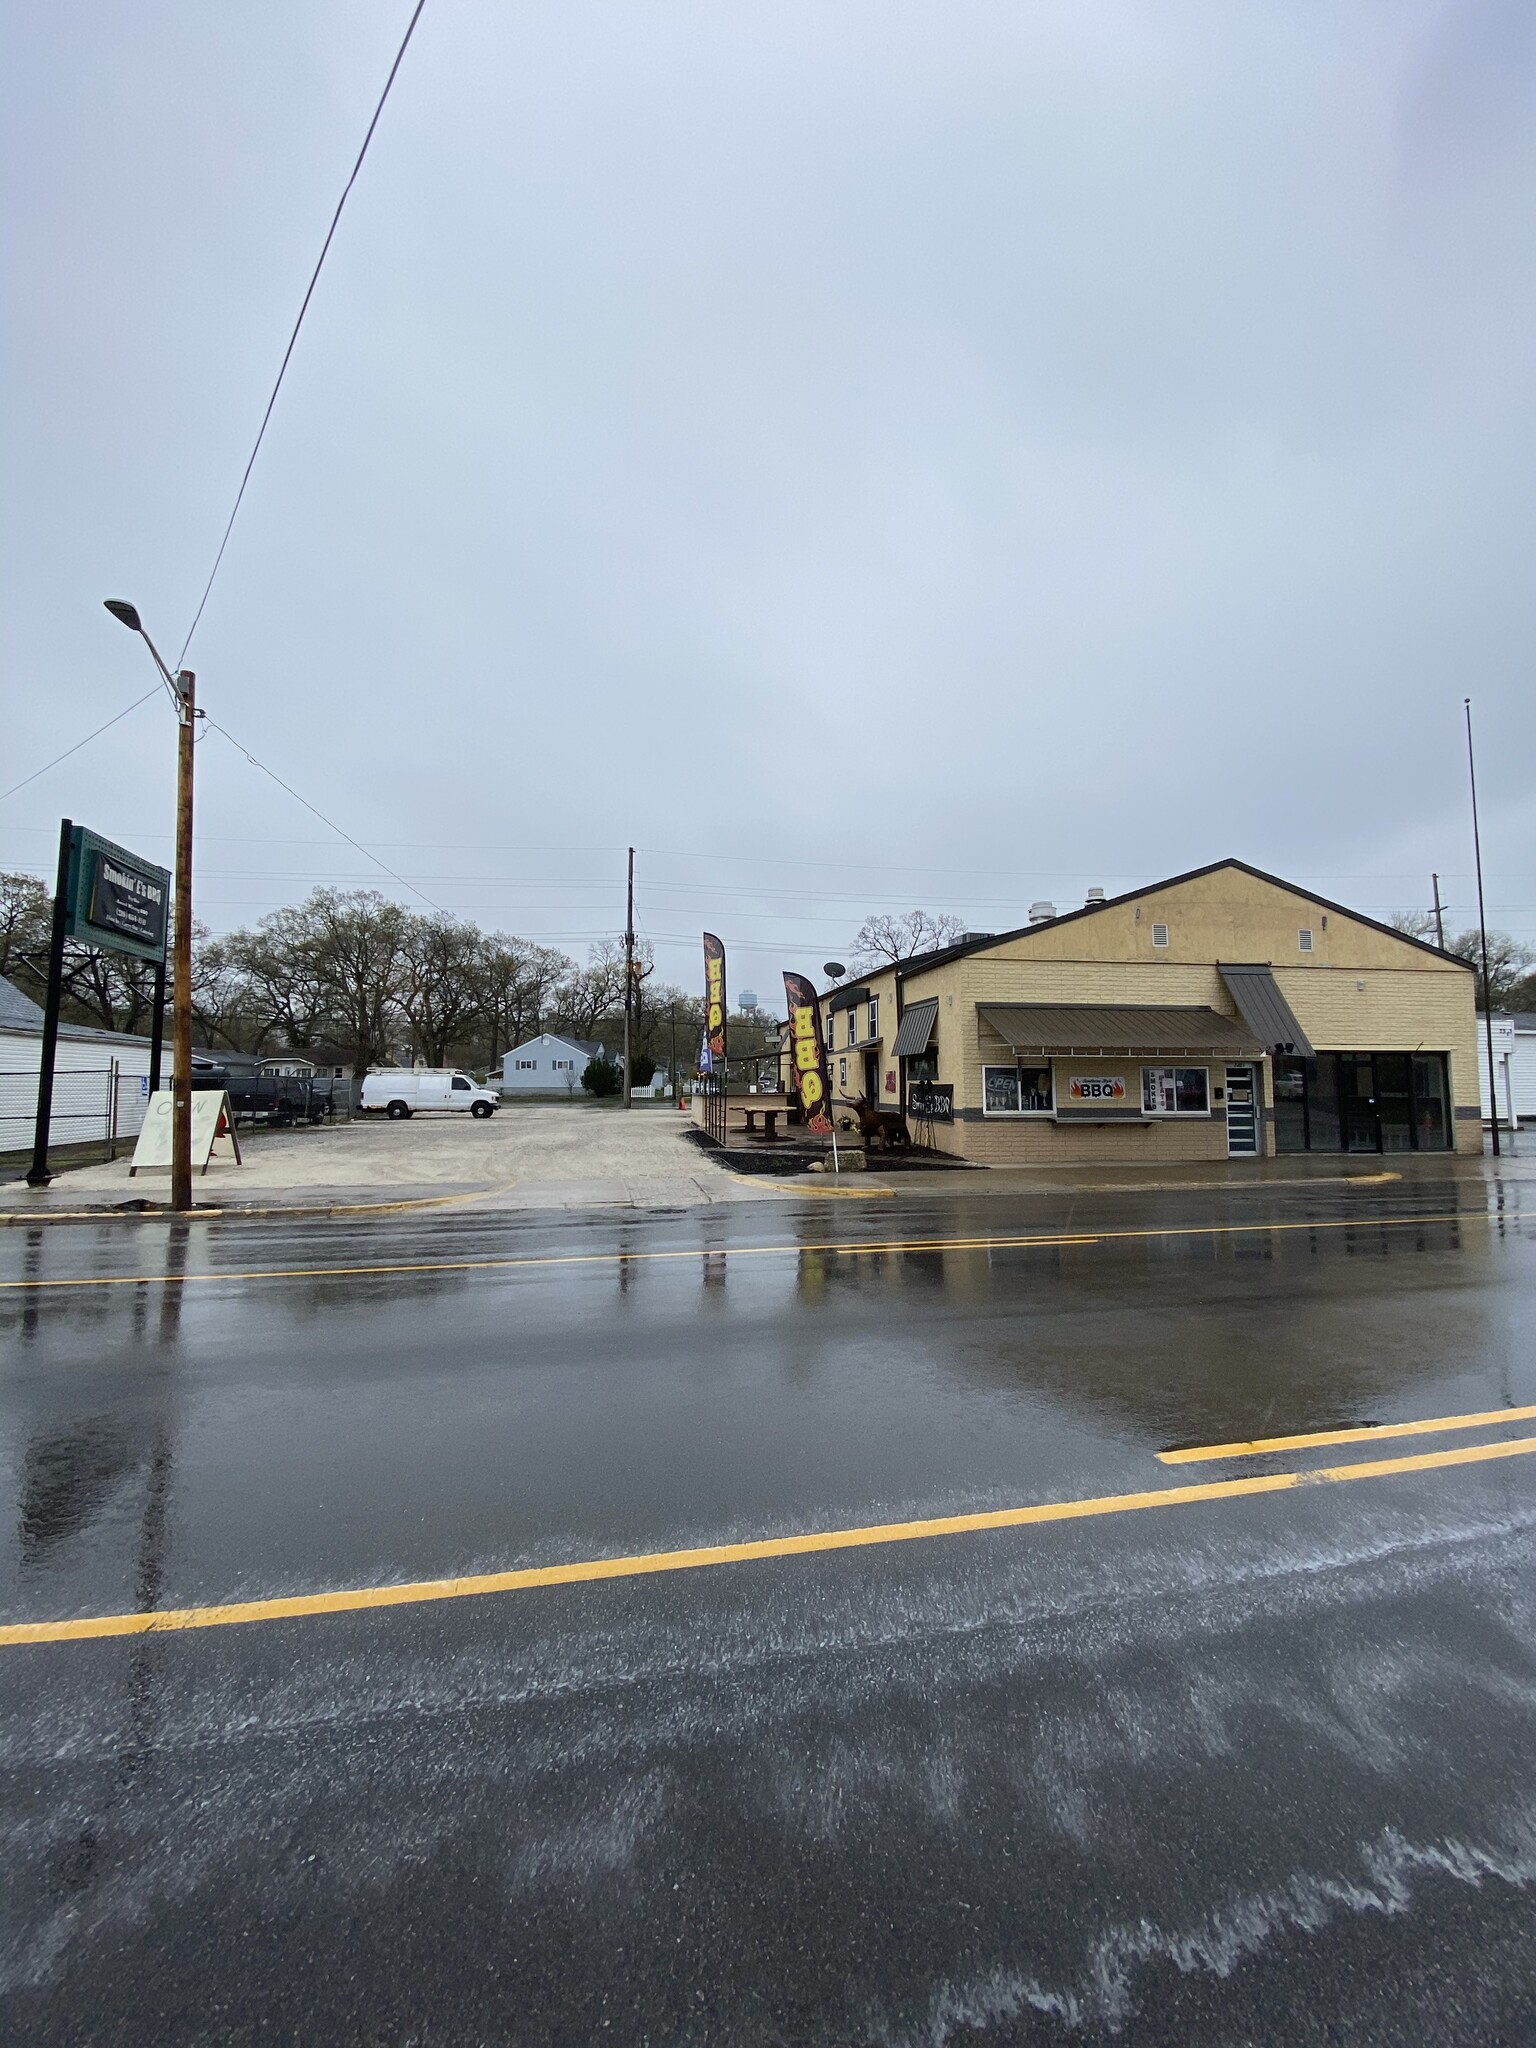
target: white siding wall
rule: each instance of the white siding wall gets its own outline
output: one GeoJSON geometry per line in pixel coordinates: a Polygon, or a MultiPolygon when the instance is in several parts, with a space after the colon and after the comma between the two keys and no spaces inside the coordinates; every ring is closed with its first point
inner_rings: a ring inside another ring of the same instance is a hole
{"type": "MultiPolygon", "coordinates": [[[[50,1144],[105,1143],[111,1123],[111,1064],[117,1063],[115,1114],[117,1135],[131,1141],[141,1126],[146,1105],[150,1050],[148,1041],[122,1037],[92,1041],[61,1037],[57,1044],[50,1144]]],[[[42,1043],[41,1032],[0,1031],[0,1153],[30,1150],[33,1140],[42,1043]]],[[[167,1039],[163,1072],[168,1080],[170,1047],[167,1039]]]]}
{"type": "Polygon", "coordinates": [[[570,1042],[550,1034],[545,1034],[504,1054],[501,1087],[502,1094],[581,1094],[581,1076],[588,1062],[588,1055],[570,1042]]]}
{"type": "MultiPolygon", "coordinates": [[[[1495,1017],[1495,1069],[1498,1087],[1498,1114],[1500,1122],[1507,1125],[1509,1096],[1512,1091],[1516,1119],[1521,1123],[1536,1122],[1536,1032],[1517,1030],[1512,1035],[1499,1031],[1499,1019],[1495,1017]]],[[[1478,1062],[1481,1100],[1484,1120],[1491,1116],[1486,1038],[1483,1020],[1478,1018],[1478,1062]]]]}

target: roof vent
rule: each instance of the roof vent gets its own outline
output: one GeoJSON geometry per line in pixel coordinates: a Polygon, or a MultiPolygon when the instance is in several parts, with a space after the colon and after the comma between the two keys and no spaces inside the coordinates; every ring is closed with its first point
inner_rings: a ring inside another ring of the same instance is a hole
{"type": "Polygon", "coordinates": [[[1034,924],[1053,920],[1057,915],[1054,903],[1042,899],[1031,903],[1029,910],[1029,923],[1034,924]]]}
{"type": "Polygon", "coordinates": [[[1092,886],[1087,891],[1085,901],[1085,907],[1095,907],[1103,904],[1106,899],[1105,889],[1100,886],[1092,886]]]}
{"type": "Polygon", "coordinates": [[[966,945],[985,941],[996,937],[995,932],[967,931],[961,934],[959,944],[966,945]]]}

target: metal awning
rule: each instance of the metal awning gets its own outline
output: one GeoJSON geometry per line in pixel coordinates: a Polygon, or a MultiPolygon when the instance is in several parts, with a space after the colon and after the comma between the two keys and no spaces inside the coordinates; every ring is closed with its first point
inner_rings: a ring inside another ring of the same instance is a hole
{"type": "Polygon", "coordinates": [[[937,997],[918,1001],[908,1006],[903,1012],[892,1048],[892,1055],[898,1057],[919,1055],[927,1050],[933,1033],[938,1011],[937,997]]]}
{"type": "Polygon", "coordinates": [[[1014,1004],[985,1003],[977,1006],[979,1021],[998,1034],[1016,1053],[1099,1055],[1188,1052],[1251,1055],[1263,1048],[1249,1027],[1206,1006],[1161,1006],[1014,1004]]]}
{"type": "Polygon", "coordinates": [[[1266,1050],[1291,1052],[1311,1058],[1314,1049],[1278,986],[1268,964],[1218,964],[1218,970],[1244,1021],[1266,1050]]]}
{"type": "Polygon", "coordinates": [[[832,992],[828,999],[828,1013],[834,1013],[854,1007],[869,1000],[870,990],[867,984],[860,983],[846,985],[832,992]]]}

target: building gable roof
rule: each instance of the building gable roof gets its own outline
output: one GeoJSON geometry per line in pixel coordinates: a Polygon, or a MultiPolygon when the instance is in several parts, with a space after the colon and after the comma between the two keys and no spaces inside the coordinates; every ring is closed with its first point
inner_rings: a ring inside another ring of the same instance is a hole
{"type": "Polygon", "coordinates": [[[44,1011],[36,1002],[8,979],[0,976],[0,1025],[23,1028],[41,1028],[44,1022],[44,1011]]]}
{"type": "Polygon", "coordinates": [[[1339,915],[1424,952],[1442,962],[1472,970],[1468,962],[1345,905],[1332,901],[1232,856],[1133,889],[1049,919],[914,957],[896,970],[902,979],[1040,932],[1050,931],[1102,912],[1135,903],[1142,898],[1227,870],[1238,871],[1325,911],[1339,915]]]}

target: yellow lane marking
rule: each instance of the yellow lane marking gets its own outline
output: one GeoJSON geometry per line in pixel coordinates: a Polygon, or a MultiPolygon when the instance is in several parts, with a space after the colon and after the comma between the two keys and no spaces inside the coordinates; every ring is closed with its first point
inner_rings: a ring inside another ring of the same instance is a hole
{"type": "Polygon", "coordinates": [[[1416,1420],[1403,1423],[1353,1427],[1333,1431],[1304,1433],[1158,1452],[1161,1463],[1172,1465],[1199,1462],[1371,1440],[1396,1438],[1497,1425],[1536,1418],[1536,1404],[1446,1417],[1416,1420]]]}
{"type": "Polygon", "coordinates": [[[1302,1472],[1289,1472],[890,1524],[857,1526],[698,1548],[655,1552],[463,1577],[172,1610],[116,1614],[0,1626],[0,1647],[179,1631],[423,1603],[617,1579],[1066,1521],[1290,1490],[1316,1483],[1353,1481],[1536,1453],[1536,1437],[1302,1472]]]}
{"type": "Polygon", "coordinates": [[[1080,1235],[1054,1234],[912,1240],[788,1243],[753,1246],[698,1246],[680,1250],[620,1251],[499,1258],[434,1260],[360,1265],[101,1276],[0,1280],[0,1291],[219,1282],[386,1276],[423,1273],[488,1271],[689,1260],[710,1257],[735,1259],[815,1253],[844,1257],[886,1252],[1028,1249],[1174,1238],[1220,1237],[1301,1231],[1370,1230],[1488,1221],[1485,1211],[1461,1211],[1422,1215],[1258,1222],[1098,1231],[1080,1235]]]}

